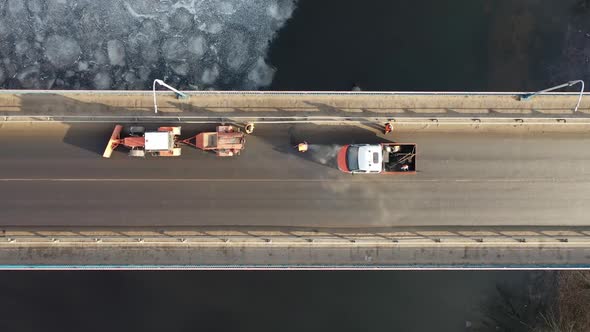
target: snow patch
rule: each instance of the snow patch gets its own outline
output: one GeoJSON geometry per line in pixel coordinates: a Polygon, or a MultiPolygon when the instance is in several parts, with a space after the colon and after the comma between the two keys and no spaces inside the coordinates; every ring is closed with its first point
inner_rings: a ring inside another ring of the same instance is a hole
{"type": "Polygon", "coordinates": [[[275,69],[270,66],[265,62],[263,58],[258,58],[257,62],[248,74],[248,79],[253,82],[257,86],[267,86],[271,84],[274,76],[275,69]]]}
{"type": "Polygon", "coordinates": [[[198,58],[202,57],[205,54],[206,50],[206,42],[203,36],[199,35],[195,36],[191,36],[188,41],[188,48],[189,52],[190,52],[198,58]]]}
{"type": "Polygon", "coordinates": [[[154,18],[157,16],[153,15],[140,14],[135,11],[128,2],[126,2],[124,3],[125,7],[131,16],[138,19],[149,19],[154,18]]]}
{"type": "Polygon", "coordinates": [[[123,67],[126,63],[125,60],[126,54],[124,45],[121,41],[117,40],[111,40],[107,42],[107,52],[110,64],[113,66],[119,66],[123,67]]]}
{"type": "Polygon", "coordinates": [[[48,37],[45,43],[45,54],[50,63],[57,69],[61,69],[73,65],[78,58],[81,52],[81,49],[77,41],[72,38],[58,35],[53,35],[48,37]]]}
{"type": "Polygon", "coordinates": [[[109,74],[105,72],[100,72],[95,75],[95,76],[93,80],[94,86],[97,90],[106,90],[111,88],[111,78],[109,74]]]}

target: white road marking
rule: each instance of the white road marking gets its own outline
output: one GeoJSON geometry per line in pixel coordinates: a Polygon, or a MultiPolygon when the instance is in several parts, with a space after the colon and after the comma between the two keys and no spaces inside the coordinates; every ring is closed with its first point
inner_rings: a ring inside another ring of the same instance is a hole
{"type": "Polygon", "coordinates": [[[588,180],[574,179],[541,178],[521,179],[492,179],[431,179],[414,179],[410,180],[398,179],[392,179],[389,177],[386,179],[339,179],[335,178],[329,179],[259,179],[255,178],[247,179],[215,178],[214,179],[196,178],[100,178],[0,178],[0,182],[248,182],[308,182],[351,183],[447,183],[451,182],[462,183],[492,182],[501,183],[515,183],[538,182],[588,182],[588,180]]]}

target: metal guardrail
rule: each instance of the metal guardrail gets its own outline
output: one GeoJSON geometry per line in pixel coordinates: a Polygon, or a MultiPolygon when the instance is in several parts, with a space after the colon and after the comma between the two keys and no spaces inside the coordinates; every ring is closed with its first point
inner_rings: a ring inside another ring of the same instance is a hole
{"type": "Polygon", "coordinates": [[[430,116],[414,117],[367,117],[345,116],[336,117],[318,116],[292,116],[288,117],[274,116],[225,116],[219,117],[201,116],[73,116],[37,115],[15,115],[13,116],[0,116],[0,122],[11,123],[30,123],[35,122],[44,123],[52,123],[56,122],[63,123],[172,123],[176,124],[185,123],[189,124],[222,123],[251,123],[268,124],[321,123],[379,123],[392,122],[396,124],[406,124],[411,125],[415,124],[450,125],[586,125],[590,124],[590,116],[580,117],[473,117],[434,117],[430,116]]]}
{"type": "MultiPolygon", "coordinates": [[[[196,90],[183,90],[183,93],[190,95],[216,95],[221,94],[244,95],[318,95],[381,95],[385,96],[398,95],[487,95],[510,96],[517,97],[530,92],[516,91],[497,92],[483,91],[253,91],[211,90],[202,91],[196,90]]],[[[22,90],[0,90],[0,94],[13,94],[17,95],[30,94],[88,94],[133,95],[152,95],[152,90],[28,90],[24,89],[22,90]]],[[[580,92],[551,92],[544,95],[565,96],[578,96],[580,92]]],[[[157,93],[165,94],[170,92],[164,91],[158,91],[157,93]]],[[[586,96],[590,94],[586,92],[582,95],[586,96]]]]}
{"type": "Polygon", "coordinates": [[[263,246],[273,244],[277,246],[359,246],[367,245],[378,246],[418,245],[422,246],[437,245],[459,245],[463,246],[478,245],[524,246],[529,245],[582,245],[590,247],[590,228],[547,228],[534,230],[509,228],[503,229],[485,228],[481,229],[463,228],[453,230],[437,229],[421,229],[417,230],[405,229],[381,230],[323,230],[287,229],[274,230],[244,229],[209,229],[205,228],[183,229],[143,229],[72,230],[64,229],[31,229],[3,230],[0,236],[0,248],[9,245],[15,246],[52,244],[65,245],[132,245],[159,246],[184,245],[207,246],[225,246],[229,245],[248,246],[263,246]]]}
{"type": "Polygon", "coordinates": [[[237,228],[231,229],[184,228],[180,229],[46,229],[5,229],[0,236],[0,269],[221,269],[290,270],[295,269],[328,270],[382,270],[459,269],[590,268],[590,228],[540,228],[533,230],[522,228],[486,229],[485,228],[430,229],[334,230],[237,228]]]}

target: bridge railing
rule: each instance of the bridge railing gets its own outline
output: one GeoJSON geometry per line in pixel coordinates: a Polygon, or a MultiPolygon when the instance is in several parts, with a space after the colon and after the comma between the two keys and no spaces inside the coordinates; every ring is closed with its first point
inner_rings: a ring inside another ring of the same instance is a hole
{"type": "Polygon", "coordinates": [[[472,228],[366,229],[362,230],[342,229],[284,229],[231,228],[105,229],[75,229],[5,228],[0,237],[0,269],[329,269],[497,269],[590,268],[590,228],[557,227],[531,229],[519,228],[472,228]]]}
{"type": "Polygon", "coordinates": [[[15,229],[4,229],[0,235],[0,245],[40,244],[45,243],[78,244],[135,244],[144,243],[148,245],[172,244],[217,245],[235,244],[250,245],[264,245],[268,244],[287,245],[344,245],[348,246],[361,245],[395,246],[400,245],[442,245],[446,244],[477,245],[529,245],[547,244],[564,245],[573,243],[590,245],[590,228],[569,227],[555,227],[528,229],[511,227],[505,228],[488,228],[456,228],[442,229],[432,228],[406,229],[402,228],[373,230],[369,229],[356,230],[346,229],[338,230],[322,229],[318,230],[304,229],[264,229],[242,228],[225,229],[205,228],[178,228],[162,229],[148,228],[120,229],[37,229],[33,228],[15,229]]]}
{"type": "Polygon", "coordinates": [[[289,117],[255,116],[110,116],[56,115],[12,115],[10,116],[0,116],[0,122],[11,123],[53,122],[62,123],[140,123],[147,124],[151,123],[158,124],[164,123],[171,124],[198,124],[221,123],[231,123],[244,124],[248,123],[265,124],[289,124],[304,123],[325,124],[380,123],[391,122],[395,125],[425,125],[434,126],[457,125],[482,126],[489,125],[504,125],[517,126],[540,125],[575,126],[590,124],[590,115],[581,117],[526,117],[522,116],[488,117],[434,117],[430,116],[416,117],[372,117],[350,116],[329,117],[325,116],[293,116],[289,117]]]}

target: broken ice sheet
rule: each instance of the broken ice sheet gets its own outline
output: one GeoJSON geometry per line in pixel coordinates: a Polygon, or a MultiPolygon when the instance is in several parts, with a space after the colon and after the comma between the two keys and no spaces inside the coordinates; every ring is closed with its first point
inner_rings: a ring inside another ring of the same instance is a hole
{"type": "Polygon", "coordinates": [[[0,0],[0,88],[129,89],[149,89],[154,78],[166,79],[181,89],[196,87],[203,89],[255,89],[270,85],[275,70],[265,62],[268,43],[291,16],[296,4],[294,0],[172,0],[166,1],[144,0],[0,0]]]}

